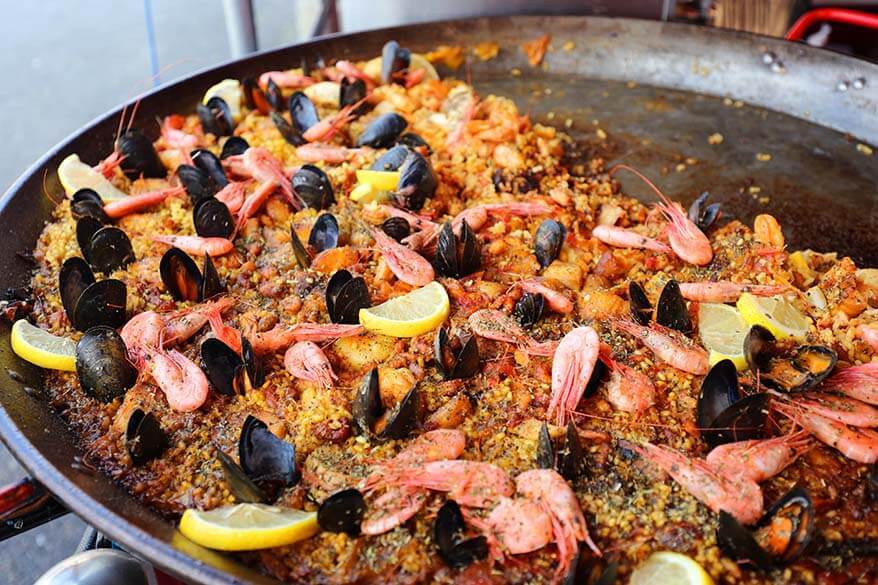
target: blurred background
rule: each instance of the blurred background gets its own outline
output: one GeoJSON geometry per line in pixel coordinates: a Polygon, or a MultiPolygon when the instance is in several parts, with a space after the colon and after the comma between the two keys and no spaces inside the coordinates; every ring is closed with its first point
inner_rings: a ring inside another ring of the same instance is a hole
{"type": "MultiPolygon", "coordinates": [[[[394,0],[116,0],[44,0],[40,2],[9,2],[5,4],[5,50],[0,51],[0,65],[6,90],[0,94],[0,126],[6,130],[8,146],[0,160],[0,189],[5,190],[28,166],[59,141],[100,114],[153,87],[256,49],[271,49],[333,31],[349,32],[407,23],[459,17],[502,14],[576,13],[672,20],[751,31],[774,36],[794,36],[807,42],[872,59],[878,58],[878,32],[840,21],[835,8],[852,8],[867,14],[878,14],[878,1],[732,0],[445,0],[435,3],[394,0]]],[[[75,516],[70,515],[0,544],[0,584],[27,584],[75,550],[85,527],[75,516]]],[[[0,444],[0,486],[19,479],[25,473],[0,444]]]]}

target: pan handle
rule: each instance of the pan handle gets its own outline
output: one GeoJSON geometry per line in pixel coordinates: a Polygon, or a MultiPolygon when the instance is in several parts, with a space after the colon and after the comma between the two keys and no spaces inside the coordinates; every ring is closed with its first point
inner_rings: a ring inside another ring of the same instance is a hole
{"type": "Polygon", "coordinates": [[[801,40],[810,28],[815,24],[821,22],[837,22],[874,29],[878,29],[878,15],[855,10],[840,8],[819,8],[805,13],[797,20],[785,35],[785,39],[795,41],[801,40]]]}
{"type": "Polygon", "coordinates": [[[69,512],[42,484],[31,478],[26,478],[14,483],[0,488],[0,541],[22,533],[54,519],[69,512]]]}

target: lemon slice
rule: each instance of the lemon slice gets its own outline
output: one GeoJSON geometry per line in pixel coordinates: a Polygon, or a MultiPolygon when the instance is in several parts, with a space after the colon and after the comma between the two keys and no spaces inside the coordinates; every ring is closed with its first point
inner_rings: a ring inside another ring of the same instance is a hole
{"type": "Polygon", "coordinates": [[[211,549],[230,551],[255,550],[287,545],[311,537],[319,531],[316,512],[309,512],[260,504],[243,503],[235,505],[220,507],[206,512],[195,509],[187,509],[181,518],[179,528],[182,534],[196,543],[211,549]]]}
{"type": "Polygon", "coordinates": [[[105,177],[95,169],[81,161],[77,154],[71,154],[62,161],[58,168],[58,174],[59,180],[67,195],[71,196],[77,191],[83,188],[89,188],[97,192],[104,201],[120,200],[129,196],[117,188],[105,177]]]}
{"type": "Polygon", "coordinates": [[[380,191],[390,191],[396,189],[399,181],[400,171],[357,170],[356,175],[357,179],[360,184],[368,184],[380,191]]]}
{"type": "Polygon", "coordinates": [[[360,322],[367,330],[395,337],[413,337],[435,329],[444,322],[450,311],[449,298],[443,286],[435,281],[427,285],[368,309],[361,309],[359,313],[360,322]]]}
{"type": "Polygon", "coordinates": [[[15,322],[11,331],[11,343],[13,351],[21,358],[43,368],[70,371],[76,371],[76,344],[70,339],[53,335],[31,324],[27,320],[22,319],[15,322]]]}
{"type": "Polygon", "coordinates": [[[350,192],[350,200],[364,204],[367,203],[380,203],[385,201],[390,198],[390,192],[376,189],[374,186],[368,183],[360,183],[350,192]]]}
{"type": "Polygon", "coordinates": [[[743,293],[737,302],[737,307],[745,321],[750,325],[760,325],[766,328],[779,340],[788,338],[801,339],[805,337],[811,324],[811,320],[797,309],[792,303],[780,296],[768,297],[758,297],[748,293],[743,293]]]}
{"type": "Polygon", "coordinates": [[[739,371],[747,368],[746,358],[743,352],[743,343],[750,327],[736,308],[728,305],[716,303],[699,303],[698,312],[699,333],[703,343],[709,352],[709,362],[711,366],[724,359],[730,359],[739,371]]]}
{"type": "Polygon", "coordinates": [[[713,581],[700,564],[688,556],[678,553],[666,551],[654,553],[631,574],[630,585],[712,585],[713,581]]]}
{"type": "Polygon", "coordinates": [[[225,79],[212,86],[205,92],[202,102],[205,106],[210,98],[217,97],[223,99],[229,107],[230,112],[234,121],[239,121],[241,117],[241,105],[243,94],[240,82],[235,79],[225,79]]]}

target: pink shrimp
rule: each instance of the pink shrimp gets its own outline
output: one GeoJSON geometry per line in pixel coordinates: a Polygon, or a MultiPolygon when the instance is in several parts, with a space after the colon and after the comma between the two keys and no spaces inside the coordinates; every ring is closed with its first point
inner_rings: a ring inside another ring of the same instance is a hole
{"type": "Polygon", "coordinates": [[[230,252],[234,249],[233,243],[229,240],[224,238],[216,237],[182,236],[161,235],[159,236],[151,236],[153,240],[170,246],[179,248],[191,255],[203,256],[205,254],[212,256],[221,256],[230,252]]]}
{"type": "Polygon", "coordinates": [[[850,459],[865,464],[871,464],[878,461],[878,432],[868,429],[852,427],[845,424],[800,408],[793,403],[786,404],[775,402],[773,408],[789,417],[823,443],[838,450],[841,454],[850,459]]]}
{"type": "Polygon", "coordinates": [[[788,287],[781,285],[763,285],[728,282],[721,281],[717,282],[679,283],[682,295],[686,300],[702,302],[725,303],[736,302],[742,293],[749,293],[758,296],[773,296],[782,294],[787,291],[788,287]]]}
{"type": "Polygon", "coordinates": [[[545,508],[538,503],[525,498],[514,498],[501,497],[498,505],[492,510],[484,521],[487,528],[509,554],[523,554],[535,551],[544,547],[552,541],[553,533],[552,518],[545,508]]]}
{"type": "Polygon", "coordinates": [[[867,343],[873,352],[878,352],[878,327],[875,327],[870,324],[859,324],[855,331],[857,337],[858,337],[867,343]]]}
{"type": "Polygon", "coordinates": [[[763,515],[763,494],[758,484],[750,479],[725,477],[701,460],[694,459],[667,447],[646,443],[637,445],[621,440],[620,445],[630,448],[642,456],[645,460],[654,465],[669,475],[694,497],[715,512],[724,511],[732,515],[740,522],[746,525],[755,523],[763,515]]]}
{"type": "Polygon", "coordinates": [[[417,487],[407,486],[391,487],[369,504],[367,515],[363,520],[360,528],[362,533],[368,535],[378,535],[386,533],[407,521],[420,511],[426,502],[428,491],[417,487]]]}
{"type": "Polygon", "coordinates": [[[376,85],[374,80],[358,68],[356,65],[349,61],[345,60],[336,61],[335,67],[342,75],[336,80],[339,81],[345,76],[351,77],[355,79],[363,80],[367,87],[367,91],[373,89],[376,85]]]}
{"type": "Polygon", "coordinates": [[[607,352],[601,351],[601,360],[612,370],[612,375],[607,387],[607,399],[616,410],[637,414],[641,413],[654,404],[656,397],[656,389],[649,377],[633,367],[617,362],[607,352]]]}
{"type": "Polygon", "coordinates": [[[822,387],[840,392],[855,399],[878,406],[878,362],[871,362],[865,364],[843,368],[838,370],[822,383],[822,387]]]}
{"type": "Polygon", "coordinates": [[[286,348],[298,341],[310,341],[319,342],[334,341],[339,338],[360,335],[365,329],[360,325],[303,323],[299,323],[292,326],[279,325],[266,332],[260,332],[253,335],[251,342],[255,352],[261,354],[276,352],[286,348]]]}
{"type": "Polygon", "coordinates": [[[472,313],[468,319],[469,326],[475,334],[492,340],[513,344],[526,353],[531,355],[546,356],[553,355],[558,345],[557,341],[538,342],[527,335],[518,323],[501,311],[489,309],[482,309],[472,313]]]}
{"type": "Polygon", "coordinates": [[[534,469],[519,474],[515,480],[517,492],[527,498],[539,504],[550,516],[554,540],[558,549],[559,565],[556,571],[556,580],[559,580],[570,572],[570,566],[577,557],[580,542],[584,541],[597,556],[602,556],[601,552],[590,538],[587,525],[578,500],[575,494],[563,477],[552,469],[534,469]]]}
{"type": "Polygon", "coordinates": [[[878,408],[856,399],[826,392],[810,392],[796,396],[794,403],[800,408],[848,425],[867,428],[878,427],[878,408]]]}
{"type": "Polygon", "coordinates": [[[181,412],[189,412],[197,409],[204,404],[208,394],[209,384],[204,372],[194,363],[176,350],[165,351],[158,349],[148,349],[149,357],[147,361],[147,370],[166,397],[169,405],[172,409],[181,412]]]}
{"type": "Polygon", "coordinates": [[[163,203],[167,197],[181,194],[185,192],[184,187],[173,187],[169,188],[131,196],[106,203],[103,207],[107,216],[113,219],[117,219],[130,214],[139,212],[143,210],[163,203]]]}
{"type": "Polygon", "coordinates": [[[653,323],[649,328],[632,322],[618,319],[612,322],[614,327],[638,338],[648,348],[652,351],[657,358],[677,369],[696,375],[705,375],[709,369],[708,355],[705,350],[677,337],[669,330],[653,323]]]}
{"type": "Polygon", "coordinates": [[[144,361],[148,354],[148,348],[158,348],[162,342],[163,331],[165,324],[163,318],[157,313],[153,311],[145,311],[136,315],[126,322],[122,328],[120,334],[126,346],[129,358],[139,370],[143,365],[144,361]]]}
{"type": "Polygon", "coordinates": [[[306,130],[301,136],[308,142],[315,142],[329,140],[342,128],[357,117],[356,111],[366,98],[341,108],[337,113],[321,120],[306,130]]]}
{"type": "Polygon", "coordinates": [[[405,74],[404,82],[404,86],[407,90],[422,82],[426,76],[426,69],[422,69],[410,70],[405,74]]]}
{"type": "Polygon", "coordinates": [[[600,341],[596,332],[591,327],[583,326],[569,331],[560,342],[554,354],[552,362],[552,395],[546,414],[548,420],[554,415],[556,425],[564,425],[568,422],[569,413],[575,409],[592,375],[599,353],[600,341]]]}
{"type": "Polygon", "coordinates": [[[381,230],[372,230],[378,248],[381,252],[387,265],[397,278],[404,282],[413,286],[425,286],[434,280],[435,274],[433,267],[425,258],[416,252],[400,244],[381,230]]]}
{"type": "Polygon", "coordinates": [[[178,115],[165,116],[161,126],[161,135],[167,148],[178,151],[182,163],[187,164],[193,164],[190,153],[200,145],[201,137],[181,131],[185,123],[185,117],[178,115]]]}
{"type": "Polygon", "coordinates": [[[598,225],[593,228],[592,235],[600,241],[608,245],[615,247],[645,249],[665,253],[671,253],[672,249],[667,245],[657,240],[643,235],[633,230],[614,226],[602,225],[598,225]]]}
{"type": "Polygon", "coordinates": [[[315,162],[342,163],[365,150],[362,148],[349,148],[315,142],[313,143],[305,144],[296,148],[296,156],[304,162],[315,163],[315,162]]]}
{"type": "Polygon", "coordinates": [[[323,351],[312,341],[300,341],[290,346],[284,356],[284,366],[289,373],[297,378],[315,383],[325,388],[332,388],[333,382],[337,378],[333,371],[330,363],[323,351]]]}
{"type": "Polygon", "coordinates": [[[268,184],[273,183],[275,188],[280,188],[286,198],[296,210],[302,209],[303,204],[300,198],[293,192],[291,183],[280,162],[267,149],[260,147],[250,147],[243,154],[230,156],[225,161],[231,171],[235,174],[255,179],[268,188],[268,184]]]}
{"type": "Polygon", "coordinates": [[[230,326],[224,324],[220,310],[213,308],[204,313],[207,317],[214,336],[236,352],[240,354],[242,350],[242,335],[238,330],[230,326]]]}
{"type": "Polygon", "coordinates": [[[307,87],[316,83],[316,80],[308,76],[294,73],[290,71],[267,71],[260,75],[258,82],[260,87],[264,89],[268,86],[269,80],[281,88],[286,88],[290,89],[307,87]]]}
{"type": "Polygon", "coordinates": [[[470,94],[469,98],[460,115],[460,119],[457,122],[455,127],[448,134],[446,140],[446,147],[454,147],[459,145],[463,142],[466,135],[467,126],[475,115],[478,108],[479,98],[473,94],[470,94]]]}
{"type": "Polygon", "coordinates": [[[184,342],[195,334],[208,323],[210,315],[214,313],[220,314],[231,308],[235,302],[231,296],[220,297],[220,298],[184,309],[171,314],[164,318],[163,341],[165,346],[184,342]]]}
{"type": "Polygon", "coordinates": [[[276,189],[279,185],[273,180],[269,180],[259,184],[256,190],[248,197],[244,200],[242,205],[237,214],[236,225],[236,232],[240,231],[249,219],[256,214],[259,209],[265,204],[269,197],[276,189]]]}
{"type": "Polygon", "coordinates": [[[244,204],[245,196],[246,182],[238,181],[231,181],[213,196],[217,199],[226,204],[230,212],[234,214],[238,212],[244,204]]]}
{"type": "Polygon", "coordinates": [[[568,314],[573,312],[574,308],[574,303],[564,294],[544,284],[541,278],[533,278],[520,281],[516,284],[522,288],[525,292],[542,295],[546,302],[549,309],[560,314],[568,314]]]}
{"type": "Polygon", "coordinates": [[[760,483],[780,473],[801,455],[814,446],[806,430],[764,440],[746,440],[719,445],[709,452],[705,460],[708,465],[721,475],[732,478],[740,478],[760,483]]]}

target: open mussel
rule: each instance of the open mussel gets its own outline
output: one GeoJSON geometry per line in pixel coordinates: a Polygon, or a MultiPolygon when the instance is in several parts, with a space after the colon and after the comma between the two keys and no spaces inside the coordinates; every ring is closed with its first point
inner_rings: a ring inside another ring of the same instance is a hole
{"type": "Polygon", "coordinates": [[[410,64],[411,56],[411,50],[401,47],[397,41],[391,40],[384,45],[382,52],[381,83],[386,84],[397,83],[404,84],[405,73],[410,64]]]}
{"type": "Polygon", "coordinates": [[[837,353],[827,346],[813,345],[800,346],[788,351],[778,349],[774,335],[767,329],[758,325],[753,325],[745,338],[744,351],[748,364],[753,371],[759,374],[760,382],[768,387],[785,392],[798,392],[812,388],[829,376],[837,362],[837,353]]]}
{"type": "Polygon", "coordinates": [[[545,299],[540,293],[524,293],[516,303],[513,310],[513,315],[522,327],[530,328],[540,321],[545,309],[545,299]]]}
{"type": "Polygon", "coordinates": [[[337,247],[339,240],[339,225],[335,217],[331,213],[326,213],[319,216],[313,225],[309,236],[308,245],[318,253],[337,247]]]}
{"type": "Polygon", "coordinates": [[[400,169],[411,151],[407,146],[397,144],[388,150],[382,155],[370,166],[371,170],[386,171],[396,171],[400,169]]]}
{"type": "Polygon", "coordinates": [[[263,115],[267,115],[272,111],[272,106],[263,90],[258,84],[256,78],[252,77],[246,77],[241,80],[245,103],[250,110],[257,110],[263,115]]]}
{"type": "Polygon", "coordinates": [[[706,204],[710,194],[705,191],[692,203],[688,210],[688,217],[701,231],[706,232],[716,221],[720,215],[721,203],[706,204]]]}
{"type": "Polygon", "coordinates": [[[227,138],[223,145],[220,156],[220,160],[224,160],[231,156],[243,155],[249,147],[249,143],[244,138],[237,136],[232,136],[227,138]]]}
{"type": "Polygon", "coordinates": [[[202,148],[191,151],[190,156],[195,166],[205,172],[213,183],[220,189],[228,185],[229,182],[222,164],[221,160],[209,150],[202,148]]]}
{"type": "Polygon", "coordinates": [[[682,295],[680,287],[676,280],[672,279],[667,282],[663,288],[656,306],[655,319],[658,324],[668,328],[677,330],[685,334],[690,334],[694,328],[688,311],[688,307],[685,300],[682,295]]]}
{"type": "Polygon", "coordinates": [[[356,146],[360,147],[367,146],[375,148],[386,148],[392,145],[409,124],[404,117],[396,113],[386,113],[372,120],[356,140],[356,146]]]}
{"type": "Polygon", "coordinates": [[[399,170],[400,174],[395,195],[398,203],[409,210],[416,211],[422,208],[426,200],[434,194],[438,185],[438,181],[430,161],[418,152],[410,150],[399,170]]]}
{"type": "Polygon", "coordinates": [[[80,258],[69,258],[62,266],[59,276],[59,289],[63,307],[71,324],[78,330],[85,331],[95,326],[102,325],[118,328],[124,324],[126,315],[127,291],[125,284],[117,279],[108,279],[96,282],[93,272],[86,262],[80,258]]]}
{"type": "Polygon", "coordinates": [[[318,112],[314,104],[309,97],[300,91],[297,91],[290,96],[288,103],[288,107],[293,127],[301,134],[305,133],[309,129],[320,121],[318,112]]]}
{"type": "Polygon", "coordinates": [[[487,558],[488,552],[487,538],[483,535],[466,538],[467,531],[465,521],[459,505],[453,500],[447,500],[438,511],[433,528],[433,538],[440,557],[449,566],[455,569],[460,569],[476,561],[487,558]]]}
{"type": "Polygon", "coordinates": [[[481,250],[475,235],[465,220],[461,222],[459,236],[454,234],[451,221],[446,222],[439,235],[434,263],[435,271],[440,275],[456,278],[461,278],[479,270],[481,266],[481,250]]]}
{"type": "Polygon", "coordinates": [[[305,164],[292,176],[292,188],[308,207],[320,210],[325,209],[335,203],[334,192],[330,179],[322,169],[310,164],[305,164]]]}
{"type": "Polygon", "coordinates": [[[109,223],[110,219],[104,210],[102,198],[93,190],[88,188],[82,188],[75,192],[71,198],[70,203],[71,213],[75,219],[80,219],[84,217],[89,217],[103,224],[109,223]]]}
{"type": "Polygon", "coordinates": [[[201,366],[213,388],[218,392],[225,395],[235,395],[244,393],[247,382],[247,375],[244,360],[230,347],[222,341],[216,338],[208,338],[200,345],[201,366]]]}
{"type": "Polygon", "coordinates": [[[220,462],[226,482],[228,483],[229,490],[238,502],[249,503],[267,503],[271,501],[267,494],[251,479],[247,475],[241,467],[232,458],[222,451],[217,448],[217,457],[220,462]]]}
{"type": "Polygon", "coordinates": [[[250,478],[264,489],[267,484],[276,484],[281,487],[293,486],[300,480],[300,474],[296,466],[294,445],[279,438],[271,432],[266,424],[249,414],[242,428],[239,440],[239,454],[240,466],[250,478]]]}
{"type": "Polygon", "coordinates": [[[266,84],[265,93],[266,99],[273,110],[278,111],[283,111],[285,103],[282,91],[278,84],[270,77],[266,84]]]}
{"type": "Polygon", "coordinates": [[[381,226],[382,231],[395,240],[400,243],[411,234],[411,227],[408,221],[404,217],[393,216],[384,221],[381,226]]]}
{"type": "Polygon", "coordinates": [[[208,237],[229,238],[235,230],[235,222],[227,205],[213,197],[206,197],[197,203],[193,210],[193,223],[198,236],[208,238],[208,237]]]}
{"type": "MultiPolygon", "coordinates": [[[[364,80],[360,79],[351,79],[345,76],[340,82],[339,105],[340,109],[345,107],[354,105],[366,98],[367,94],[367,88],[364,80]]],[[[360,116],[366,112],[368,107],[364,102],[360,105],[351,112],[354,116],[360,116]]]]}
{"type": "Polygon", "coordinates": [[[544,422],[539,430],[536,463],[538,468],[557,470],[565,479],[573,481],[580,477],[585,469],[585,462],[584,453],[580,443],[578,431],[571,420],[567,426],[564,436],[558,449],[549,432],[548,425],[544,422]]]}
{"type": "Polygon", "coordinates": [[[126,345],[119,334],[112,327],[99,326],[88,329],[77,344],[76,351],[76,366],[79,382],[85,392],[105,403],[125,394],[126,390],[135,384],[138,373],[128,358],[126,345]]]}
{"type": "Polygon", "coordinates": [[[199,103],[196,107],[196,111],[198,115],[202,128],[205,133],[210,133],[217,137],[226,136],[231,135],[234,129],[234,123],[231,110],[226,102],[218,96],[214,96],[208,100],[206,104],[199,103]]]}
{"type": "Polygon", "coordinates": [[[82,217],[77,221],[76,236],[83,256],[94,270],[107,274],[126,266],[135,260],[134,252],[130,240],[123,230],[113,226],[104,226],[97,220],[92,217],[82,217]]]}
{"type": "Polygon", "coordinates": [[[333,323],[352,324],[359,324],[359,309],[372,307],[369,292],[364,279],[360,277],[355,277],[348,271],[343,269],[338,271],[332,276],[327,284],[325,298],[328,313],[333,323]]]}
{"type": "Polygon", "coordinates": [[[63,264],[59,276],[59,289],[62,305],[71,323],[73,322],[73,317],[76,305],[83,292],[91,285],[95,283],[95,277],[87,262],[81,258],[75,257],[67,259],[63,264]]]}
{"type": "Polygon", "coordinates": [[[378,368],[374,368],[367,373],[359,387],[352,406],[353,421],[360,434],[373,435],[380,439],[404,439],[418,423],[419,399],[418,385],[413,386],[393,409],[388,410],[383,403],[380,393],[379,373],[378,368]]]}
{"type": "Polygon", "coordinates": [[[538,262],[542,268],[548,267],[559,255],[566,236],[566,229],[560,222],[550,219],[546,219],[540,225],[537,230],[534,240],[534,252],[538,262]]]}
{"type": "Polygon", "coordinates": [[[634,321],[644,326],[648,326],[652,318],[653,308],[642,286],[634,280],[629,282],[628,290],[629,306],[630,313],[634,321]]]}
{"type": "Polygon", "coordinates": [[[426,140],[416,133],[408,132],[400,136],[397,141],[397,145],[403,145],[415,150],[420,150],[424,154],[428,155],[431,154],[432,150],[426,140]]]}
{"type": "Polygon", "coordinates": [[[203,272],[199,270],[194,260],[182,250],[173,247],[166,251],[161,260],[159,268],[161,277],[166,289],[174,299],[181,301],[192,301],[201,302],[226,291],[211,257],[205,253],[203,272]]]}
{"type": "Polygon", "coordinates": [[[697,423],[702,437],[711,447],[730,442],[763,438],[768,411],[768,395],[764,393],[752,394],[742,398],[738,384],[737,371],[732,360],[722,360],[713,366],[703,380],[696,410],[697,423]]]}
{"type": "Polygon", "coordinates": [[[358,536],[360,532],[360,527],[366,507],[364,495],[356,488],[349,488],[334,493],[325,499],[319,506],[317,517],[319,526],[325,531],[337,533],[345,533],[351,536],[358,536]]]}
{"type": "Polygon", "coordinates": [[[138,129],[132,128],[125,131],[119,136],[116,146],[121,157],[120,168],[129,179],[134,180],[140,177],[151,178],[164,178],[167,172],[152,142],[138,129]]]}
{"type": "Polygon", "coordinates": [[[813,503],[807,491],[802,488],[794,488],[772,505],[751,531],[743,526],[732,516],[721,511],[716,536],[717,543],[724,554],[737,561],[751,563],[763,571],[791,562],[801,555],[811,542],[815,526],[815,513],[813,503]]]}
{"type": "Polygon", "coordinates": [[[307,143],[307,142],[301,132],[292,124],[290,124],[282,114],[276,111],[271,111],[269,115],[275,127],[287,143],[294,146],[301,146],[307,143]]]}
{"type": "Polygon", "coordinates": [[[210,175],[203,170],[192,165],[182,164],[177,167],[176,172],[178,179],[186,191],[192,203],[196,204],[204,199],[209,198],[219,191],[219,186],[211,179],[210,175]]]}
{"type": "Polygon", "coordinates": [[[133,463],[136,467],[160,456],[167,445],[167,439],[156,417],[151,413],[146,413],[138,408],[131,413],[126,427],[125,438],[125,444],[133,463]]]}
{"type": "Polygon", "coordinates": [[[450,337],[445,327],[440,327],[437,332],[434,343],[434,358],[437,367],[446,380],[461,379],[469,378],[478,373],[480,365],[479,352],[477,341],[474,335],[464,339],[459,336],[450,337]]]}

